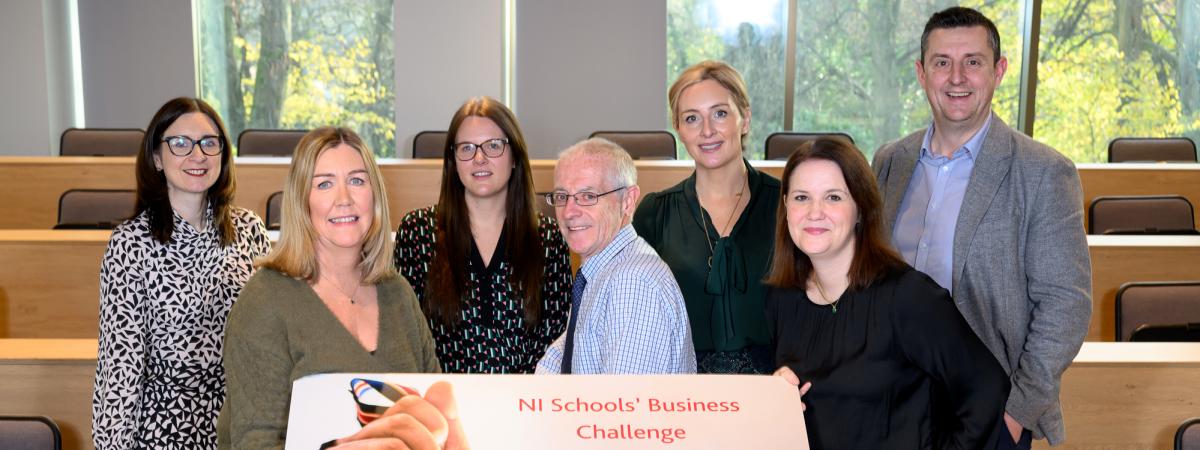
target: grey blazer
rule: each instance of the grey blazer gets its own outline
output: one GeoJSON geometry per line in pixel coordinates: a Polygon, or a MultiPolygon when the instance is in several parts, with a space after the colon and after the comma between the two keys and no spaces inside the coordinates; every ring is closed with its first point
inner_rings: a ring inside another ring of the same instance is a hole
{"type": "MultiPolygon", "coordinates": [[[[1012,387],[1005,410],[1039,439],[1044,438],[1056,446],[1066,438],[1059,398],[1061,376],[1078,352],[1087,333],[1091,312],[1091,267],[1083,220],[1082,186],[1074,164],[1053,149],[1017,132],[994,116],[974,165],[957,221],[953,244],[952,294],[960,312],[1010,376],[1012,387]]],[[[872,163],[884,198],[885,222],[889,237],[894,228],[900,204],[915,170],[925,129],[879,148],[872,163]]]]}

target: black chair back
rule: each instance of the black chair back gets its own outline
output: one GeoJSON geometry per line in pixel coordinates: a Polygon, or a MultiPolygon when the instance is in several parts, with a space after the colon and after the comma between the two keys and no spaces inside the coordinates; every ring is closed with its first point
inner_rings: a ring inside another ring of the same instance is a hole
{"type": "Polygon", "coordinates": [[[1122,162],[1197,162],[1196,144],[1188,137],[1170,137],[1168,138],[1117,138],[1110,141],[1108,149],[1108,161],[1113,163],[1122,162]]]}
{"type": "Polygon", "coordinates": [[[281,223],[281,204],[283,195],[283,191],[278,191],[271,194],[268,198],[266,208],[266,228],[269,230],[279,230],[281,223]]]}
{"type": "Polygon", "coordinates": [[[134,215],[136,204],[136,193],[132,190],[84,189],[72,189],[65,192],[60,196],[57,223],[53,229],[112,229],[134,215]]]}
{"type": "Polygon", "coordinates": [[[1200,342],[1200,323],[1192,323],[1190,324],[1154,325],[1145,324],[1138,327],[1133,333],[1129,342],[1200,342]]]}
{"type": "Polygon", "coordinates": [[[659,130],[651,131],[598,131],[591,134],[588,138],[604,138],[617,144],[626,150],[634,160],[676,160],[676,141],[674,135],[667,131],[659,130]]]}
{"type": "Polygon", "coordinates": [[[1156,196],[1106,196],[1096,197],[1089,206],[1088,221],[1088,234],[1196,234],[1194,219],[1194,207],[1187,198],[1177,195],[1160,195],[1156,196]]]}
{"type": "Polygon", "coordinates": [[[64,131],[60,138],[60,156],[136,156],[138,152],[145,134],[143,130],[139,129],[95,128],[71,128],[64,131]]]}
{"type": "Polygon", "coordinates": [[[1200,417],[1185,420],[1179,427],[1175,436],[1175,450],[1200,450],[1200,417]]]}
{"type": "Polygon", "coordinates": [[[61,450],[61,433],[56,423],[48,417],[36,416],[0,416],[0,449],[9,450],[61,450]]]}
{"type": "Polygon", "coordinates": [[[422,131],[415,136],[413,142],[413,159],[442,159],[446,148],[448,144],[447,131],[422,131]]]}
{"type": "Polygon", "coordinates": [[[851,136],[845,133],[839,132],[777,132],[772,134],[766,138],[764,159],[769,160],[787,160],[803,142],[811,141],[823,136],[844,138],[852,144],[855,142],[851,136]]]}
{"type": "Polygon", "coordinates": [[[310,130],[246,129],[238,135],[238,156],[290,157],[301,139],[310,130]]]}
{"type": "Polygon", "coordinates": [[[1116,341],[1131,341],[1135,331],[1144,326],[1156,326],[1200,323],[1200,281],[1179,281],[1177,282],[1134,282],[1122,284],[1116,295],[1115,315],[1116,341]]]}

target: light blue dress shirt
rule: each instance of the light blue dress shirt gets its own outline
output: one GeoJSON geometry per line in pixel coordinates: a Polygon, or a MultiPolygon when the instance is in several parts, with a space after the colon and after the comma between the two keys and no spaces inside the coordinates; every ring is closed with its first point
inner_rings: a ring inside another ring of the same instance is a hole
{"type": "MultiPolygon", "coordinates": [[[[587,282],[579,310],[570,312],[578,315],[572,361],[572,372],[576,374],[659,374],[696,372],[696,360],[686,307],[678,286],[669,268],[649,245],[637,235],[632,226],[626,224],[605,248],[585,262],[580,269],[587,282]]],[[[560,374],[566,333],[550,344],[534,372],[540,374],[560,374]]]]}
{"type": "Polygon", "coordinates": [[[924,137],[919,159],[909,185],[901,202],[893,234],[893,241],[905,260],[916,269],[927,274],[941,286],[952,292],[954,234],[963,199],[966,192],[975,161],[990,127],[991,113],[981,128],[960,148],[949,157],[933,154],[930,147],[935,125],[930,125],[924,137]]]}

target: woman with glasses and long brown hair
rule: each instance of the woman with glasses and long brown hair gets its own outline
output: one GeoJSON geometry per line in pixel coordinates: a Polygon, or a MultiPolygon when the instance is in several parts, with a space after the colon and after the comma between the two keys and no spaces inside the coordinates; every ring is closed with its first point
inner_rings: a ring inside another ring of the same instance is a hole
{"type": "Polygon", "coordinates": [[[440,198],[436,205],[408,212],[397,231],[396,266],[413,285],[432,330],[443,371],[451,373],[531,373],[546,347],[563,331],[569,307],[568,293],[571,285],[569,252],[554,219],[538,213],[524,137],[512,112],[500,102],[487,97],[476,97],[464,102],[451,119],[444,156],[440,198]]]}
{"type": "Polygon", "coordinates": [[[227,314],[253,270],[252,261],[270,250],[264,224],[253,212],[231,205],[235,189],[233,157],[229,151],[226,131],[216,111],[200,99],[180,97],[169,101],[152,117],[136,160],[137,215],[114,229],[101,265],[99,344],[93,400],[93,441],[95,448],[216,448],[216,418],[225,396],[222,346],[227,314]]]}

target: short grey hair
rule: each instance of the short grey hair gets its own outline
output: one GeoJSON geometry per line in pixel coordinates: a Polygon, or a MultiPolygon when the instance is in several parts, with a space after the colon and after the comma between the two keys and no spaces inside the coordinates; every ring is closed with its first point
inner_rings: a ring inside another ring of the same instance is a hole
{"type": "Polygon", "coordinates": [[[602,138],[590,138],[572,145],[558,154],[558,161],[583,157],[595,157],[607,159],[606,170],[606,178],[610,185],[607,189],[613,189],[637,185],[637,170],[629,153],[619,145],[609,140],[602,138]]]}

